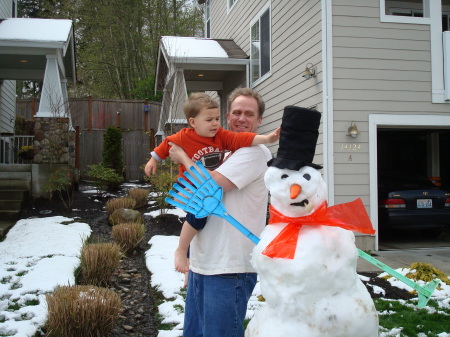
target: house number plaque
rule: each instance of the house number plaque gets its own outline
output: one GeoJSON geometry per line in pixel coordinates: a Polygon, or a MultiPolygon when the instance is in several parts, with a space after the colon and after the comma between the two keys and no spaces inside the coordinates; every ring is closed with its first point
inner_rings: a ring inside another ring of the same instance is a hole
{"type": "Polygon", "coordinates": [[[341,151],[346,151],[357,152],[361,150],[361,144],[347,143],[343,144],[341,144],[341,151]]]}

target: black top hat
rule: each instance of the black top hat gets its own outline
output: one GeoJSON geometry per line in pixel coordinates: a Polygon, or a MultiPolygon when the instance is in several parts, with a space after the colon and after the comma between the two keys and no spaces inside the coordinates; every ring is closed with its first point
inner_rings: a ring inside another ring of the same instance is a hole
{"type": "Polygon", "coordinates": [[[321,169],[322,166],[312,163],[315,154],[315,150],[319,132],[318,131],[320,123],[321,113],[315,110],[293,106],[285,106],[282,119],[279,146],[276,157],[272,159],[268,162],[268,166],[274,166],[281,169],[299,170],[302,166],[310,166],[316,169],[321,169]]]}

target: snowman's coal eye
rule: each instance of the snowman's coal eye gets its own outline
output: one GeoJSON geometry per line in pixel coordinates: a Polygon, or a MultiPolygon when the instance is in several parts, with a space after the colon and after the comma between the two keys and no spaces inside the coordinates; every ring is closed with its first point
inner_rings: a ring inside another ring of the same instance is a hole
{"type": "Polygon", "coordinates": [[[309,181],[311,178],[312,177],[308,174],[304,174],[303,177],[307,180],[309,181]]]}
{"type": "Polygon", "coordinates": [[[281,177],[281,179],[285,179],[289,177],[287,174],[283,174],[281,177]]]}

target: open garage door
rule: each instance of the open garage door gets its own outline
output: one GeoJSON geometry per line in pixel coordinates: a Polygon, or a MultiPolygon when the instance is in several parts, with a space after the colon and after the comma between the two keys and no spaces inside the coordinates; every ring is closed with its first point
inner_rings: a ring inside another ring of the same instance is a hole
{"type": "Polygon", "coordinates": [[[405,126],[393,126],[385,127],[379,126],[377,130],[377,175],[379,250],[390,249],[424,248],[450,246],[450,191],[450,129],[437,127],[429,128],[405,126]]]}

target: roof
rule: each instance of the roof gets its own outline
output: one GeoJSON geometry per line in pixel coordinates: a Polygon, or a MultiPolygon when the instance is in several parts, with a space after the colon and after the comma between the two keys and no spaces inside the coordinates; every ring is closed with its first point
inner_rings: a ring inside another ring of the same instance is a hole
{"type": "Polygon", "coordinates": [[[71,20],[59,19],[12,18],[0,20],[0,79],[37,80],[43,79],[46,65],[46,54],[56,54],[60,58],[61,64],[61,70],[67,79],[75,79],[75,55],[73,26],[71,20]]]}
{"type": "Polygon", "coordinates": [[[156,73],[157,80],[156,85],[157,90],[163,90],[165,83],[167,74],[172,74],[173,69],[183,69],[186,82],[189,90],[189,84],[193,85],[192,90],[205,90],[204,86],[209,86],[209,90],[213,90],[223,82],[225,77],[233,74],[233,72],[245,73],[249,62],[247,54],[232,40],[226,39],[214,39],[194,37],[162,36],[160,40],[157,66],[156,73]]]}

